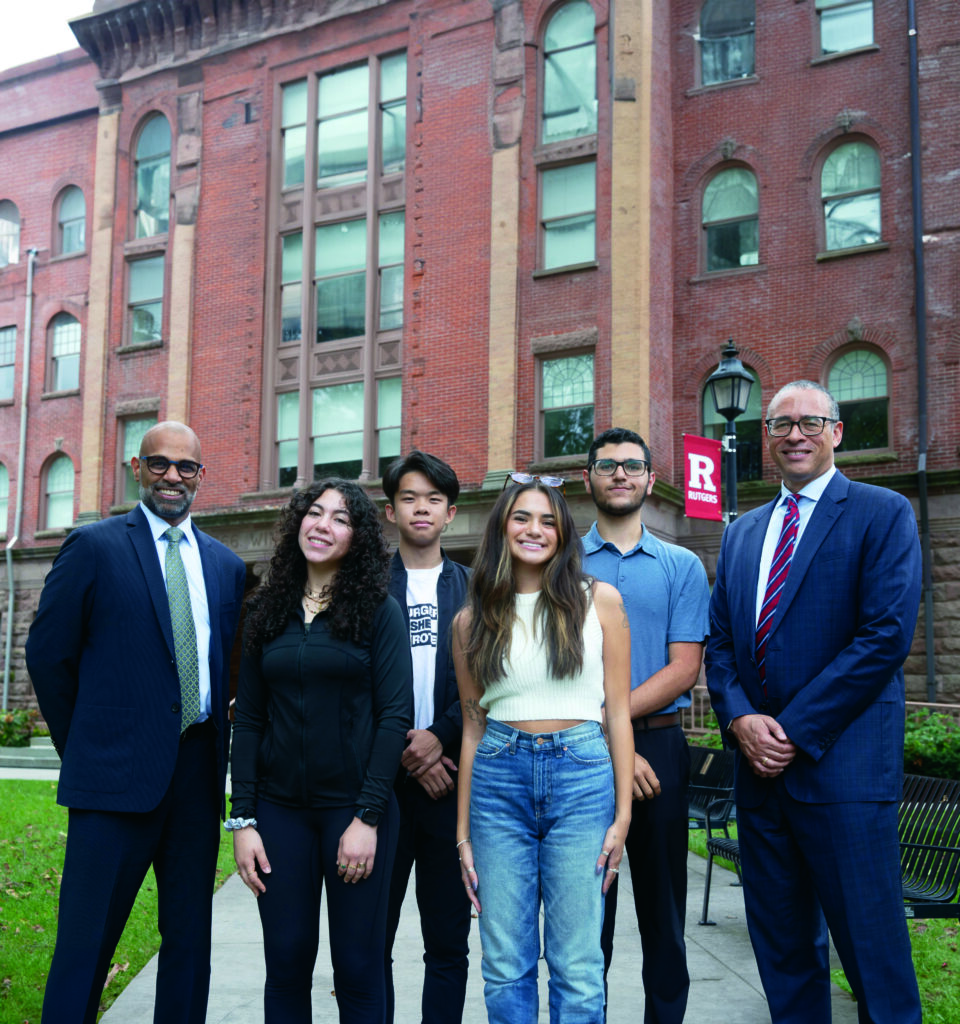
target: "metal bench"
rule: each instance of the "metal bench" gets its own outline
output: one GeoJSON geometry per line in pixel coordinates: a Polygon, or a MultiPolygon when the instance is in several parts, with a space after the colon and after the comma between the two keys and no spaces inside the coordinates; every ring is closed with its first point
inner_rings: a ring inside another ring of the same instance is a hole
{"type": "MultiPolygon", "coordinates": [[[[732,801],[735,769],[735,756],[734,751],[690,745],[691,765],[689,777],[688,814],[690,829],[706,829],[706,809],[714,801],[730,798],[729,816],[722,823],[724,834],[728,836],[727,826],[730,821],[735,820],[735,805],[732,801]]],[[[712,820],[720,824],[716,811],[712,820]]]]}
{"type": "MultiPolygon", "coordinates": [[[[957,900],[960,883],[960,781],[907,774],[905,778],[898,820],[901,855],[901,878],[905,913],[908,918],[960,918],[960,905],[957,900]]],[[[712,831],[720,828],[721,820],[731,811],[719,800],[707,807],[706,820],[708,857],[702,911],[699,925],[712,925],[708,913],[713,857],[718,856],[734,862],[739,876],[740,856],[738,840],[730,838],[724,825],[724,836],[713,836],[712,831]]]]}
{"type": "Polygon", "coordinates": [[[740,871],[740,849],[738,839],[730,837],[727,826],[734,809],[733,792],[729,796],[712,801],[705,809],[705,824],[707,840],[707,861],[701,917],[698,923],[702,925],[715,925],[716,923],[708,918],[709,901],[714,857],[720,857],[733,862],[737,875],[736,885],[742,884],[742,877],[740,871]],[[722,828],[723,834],[714,836],[713,830],[722,828]]]}

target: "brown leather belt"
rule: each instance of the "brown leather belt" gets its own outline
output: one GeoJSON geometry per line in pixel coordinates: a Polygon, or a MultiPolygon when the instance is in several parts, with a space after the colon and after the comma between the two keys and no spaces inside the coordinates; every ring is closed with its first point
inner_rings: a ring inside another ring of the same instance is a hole
{"type": "Polygon", "coordinates": [[[667,713],[669,714],[653,715],[638,718],[633,720],[632,724],[635,731],[650,731],[680,725],[680,712],[667,713]]]}

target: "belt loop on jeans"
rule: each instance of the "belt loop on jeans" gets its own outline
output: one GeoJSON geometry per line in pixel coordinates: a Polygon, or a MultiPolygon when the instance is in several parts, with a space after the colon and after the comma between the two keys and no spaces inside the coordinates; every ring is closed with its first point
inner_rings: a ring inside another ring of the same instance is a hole
{"type": "Polygon", "coordinates": [[[520,730],[513,728],[507,742],[508,749],[511,754],[516,754],[518,749],[517,740],[518,739],[520,730]]]}
{"type": "Polygon", "coordinates": [[[564,749],[561,743],[560,732],[554,731],[552,735],[555,751],[555,757],[560,758],[563,756],[564,749]]]}
{"type": "Polygon", "coordinates": [[[645,716],[640,718],[634,719],[632,724],[635,731],[650,731],[680,725],[680,712],[675,712],[666,714],[645,716]]]}

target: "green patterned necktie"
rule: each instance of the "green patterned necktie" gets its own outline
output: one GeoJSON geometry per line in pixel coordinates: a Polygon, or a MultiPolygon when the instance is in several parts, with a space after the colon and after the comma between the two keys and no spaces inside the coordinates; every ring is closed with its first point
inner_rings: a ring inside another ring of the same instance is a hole
{"type": "Polygon", "coordinates": [[[181,689],[181,733],[192,724],[200,714],[199,673],[197,641],[187,578],[179,550],[179,543],[184,531],[172,526],[163,535],[167,540],[165,564],[168,599],[175,645],[176,660],[181,689]]]}

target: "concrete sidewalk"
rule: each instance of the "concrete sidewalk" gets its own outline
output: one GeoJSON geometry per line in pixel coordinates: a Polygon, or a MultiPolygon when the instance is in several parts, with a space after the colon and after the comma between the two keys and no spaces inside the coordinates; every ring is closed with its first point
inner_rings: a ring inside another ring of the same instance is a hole
{"type": "MultiPolygon", "coordinates": [[[[715,927],[698,926],[706,861],[692,854],[688,857],[689,891],[686,935],[691,986],[686,1020],[700,1024],[769,1024],[769,1017],[745,923],[742,894],[732,873],[715,867],[711,893],[711,918],[718,923],[715,927]]],[[[260,1024],[262,1018],[263,963],[260,924],[254,898],[234,874],[214,897],[212,977],[207,1024],[260,1024]]],[[[642,1020],[643,991],[640,974],[642,956],[632,908],[632,881],[626,860],[620,880],[622,908],[617,917],[614,958],[609,977],[609,1021],[613,1024],[634,1024],[642,1020]]],[[[395,949],[396,1024],[418,1024],[423,967],[419,924],[412,884],[405,902],[395,949]]],[[[102,1019],[102,1024],[141,1024],[152,1019],[156,956],[125,990],[102,1019]]],[[[326,919],[322,913],[320,949],[313,981],[314,1024],[334,1024],[339,1020],[333,990],[326,919]]],[[[480,967],[480,940],[475,923],[471,931],[471,956],[464,1024],[486,1023],[480,967]]],[[[841,991],[834,988],[833,1024],[856,1024],[856,1003],[841,991]]],[[[541,1022],[549,1020],[545,963],[541,962],[541,1022]]]]}
{"type": "MultiPolygon", "coordinates": [[[[706,862],[692,853],[688,857],[688,901],[686,936],[691,987],[686,1018],[692,1024],[769,1024],[770,1019],[746,927],[742,895],[733,873],[714,867],[709,914],[716,926],[698,926],[706,862]]],[[[236,875],[232,875],[214,897],[212,975],[207,1024],[261,1024],[264,974],[261,933],[255,900],[236,875]]],[[[634,1024],[642,1020],[643,991],[641,977],[642,955],[633,912],[633,882],[626,857],[620,879],[620,912],[617,916],[614,959],[609,976],[609,1024],[634,1024]]],[[[418,914],[411,884],[404,906],[394,952],[394,974],[397,1012],[395,1024],[418,1024],[423,967],[418,914]]],[[[155,956],[102,1017],[102,1024],[143,1024],[152,1020],[157,961],[155,956]]],[[[325,910],[322,913],[319,950],[313,988],[314,1024],[336,1024],[338,1016],[333,987],[325,910]]],[[[470,936],[470,969],[463,1024],[486,1023],[480,967],[480,939],[475,923],[470,936]]],[[[833,988],[833,1024],[857,1024],[856,1003],[841,990],[833,988]]],[[[59,772],[48,768],[0,766],[0,777],[55,780],[59,772]]],[[[549,1021],[545,963],[540,962],[541,1021],[549,1021]]]]}

